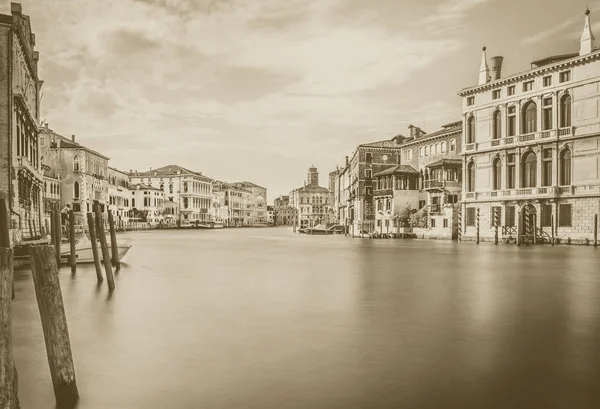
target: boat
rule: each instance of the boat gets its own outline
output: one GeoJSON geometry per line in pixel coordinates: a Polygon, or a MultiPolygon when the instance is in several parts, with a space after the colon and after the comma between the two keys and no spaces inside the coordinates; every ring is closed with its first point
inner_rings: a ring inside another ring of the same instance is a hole
{"type": "MultiPolygon", "coordinates": [[[[77,238],[75,243],[76,259],[76,263],[93,263],[94,261],[92,249],[91,245],[91,241],[85,233],[84,233],[77,238]]],[[[120,260],[125,256],[132,246],[130,239],[121,238],[121,239],[117,241],[117,247],[119,259],[120,260]]],[[[62,242],[60,247],[61,255],[61,259],[64,262],[69,262],[70,258],[70,243],[66,242],[62,242]]],[[[99,240],[97,246],[101,263],[103,261],[102,257],[102,253],[99,240]]],[[[109,252],[112,256],[111,243],[108,236],[107,240],[109,252]]]]}

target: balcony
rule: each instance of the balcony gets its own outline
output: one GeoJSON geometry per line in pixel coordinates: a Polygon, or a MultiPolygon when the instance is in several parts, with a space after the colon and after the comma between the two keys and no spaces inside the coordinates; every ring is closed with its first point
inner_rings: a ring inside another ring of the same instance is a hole
{"type": "Polygon", "coordinates": [[[484,192],[467,192],[463,195],[466,201],[512,200],[539,199],[548,198],[552,198],[568,196],[595,196],[600,195],[600,184],[594,184],[592,185],[580,185],[554,186],[523,188],[508,189],[484,192]]]}
{"type": "Polygon", "coordinates": [[[35,167],[26,156],[18,156],[17,159],[17,166],[25,169],[31,173],[34,177],[38,179],[42,179],[43,177],[42,172],[35,167]]]}
{"type": "Polygon", "coordinates": [[[563,137],[568,137],[574,135],[575,127],[565,127],[561,128],[545,130],[531,133],[509,136],[502,138],[494,139],[487,141],[466,144],[462,153],[477,151],[485,151],[490,149],[494,149],[505,146],[526,146],[538,142],[543,142],[556,141],[563,137]]]}
{"type": "Polygon", "coordinates": [[[373,196],[393,196],[393,189],[389,188],[385,188],[387,189],[375,189],[373,192],[373,196]]]}
{"type": "Polygon", "coordinates": [[[424,180],[424,190],[437,190],[441,191],[446,190],[456,190],[460,191],[462,188],[462,183],[459,181],[437,179],[424,180]]]}

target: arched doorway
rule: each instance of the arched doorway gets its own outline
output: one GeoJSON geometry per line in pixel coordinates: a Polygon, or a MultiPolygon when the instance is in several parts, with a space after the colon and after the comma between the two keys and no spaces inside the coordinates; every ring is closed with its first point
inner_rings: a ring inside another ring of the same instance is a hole
{"type": "Polygon", "coordinates": [[[526,240],[530,243],[534,242],[537,226],[537,213],[536,209],[534,205],[530,203],[525,203],[521,208],[519,220],[519,230],[521,238],[526,240]]]}

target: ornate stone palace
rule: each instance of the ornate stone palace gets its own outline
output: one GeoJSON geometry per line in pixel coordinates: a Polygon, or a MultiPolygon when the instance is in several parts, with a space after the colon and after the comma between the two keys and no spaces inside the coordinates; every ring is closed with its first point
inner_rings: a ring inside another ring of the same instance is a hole
{"type": "Polygon", "coordinates": [[[43,214],[43,185],[44,181],[39,154],[38,126],[39,122],[39,98],[42,82],[38,77],[38,63],[39,55],[35,49],[35,36],[31,31],[29,16],[24,15],[20,4],[11,3],[11,15],[0,14],[0,194],[7,200],[12,230],[18,233],[24,229],[28,229],[30,224],[41,225],[43,214]]]}
{"type": "Polygon", "coordinates": [[[600,51],[596,50],[587,10],[578,53],[553,56],[533,62],[529,70],[505,77],[501,75],[502,57],[493,57],[489,67],[485,47],[483,51],[478,85],[464,89],[459,94],[463,100],[463,172],[466,181],[463,186],[462,219],[461,227],[464,239],[474,239],[478,224],[482,240],[493,238],[496,222],[505,238],[521,238],[529,241],[546,240],[553,235],[563,241],[584,242],[593,238],[593,217],[600,212],[600,51]]]}

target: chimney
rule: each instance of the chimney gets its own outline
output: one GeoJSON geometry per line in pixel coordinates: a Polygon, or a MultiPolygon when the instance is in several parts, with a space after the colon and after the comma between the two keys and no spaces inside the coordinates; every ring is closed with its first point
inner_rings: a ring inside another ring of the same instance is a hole
{"type": "Polygon", "coordinates": [[[75,135],[73,134],[72,133],[71,138],[72,142],[75,142],[75,135]]]}
{"type": "Polygon", "coordinates": [[[45,129],[48,130],[49,129],[49,125],[47,121],[45,124],[45,129]]]}
{"type": "Polygon", "coordinates": [[[491,74],[492,80],[497,80],[501,79],[501,72],[502,68],[503,58],[502,56],[495,56],[490,59],[491,65],[491,74]]]}
{"type": "Polygon", "coordinates": [[[22,13],[22,7],[20,3],[17,3],[11,2],[11,14],[14,15],[21,15],[22,13]]]}
{"type": "Polygon", "coordinates": [[[349,157],[347,156],[345,156],[345,166],[347,167],[349,164],[349,157]]]}

